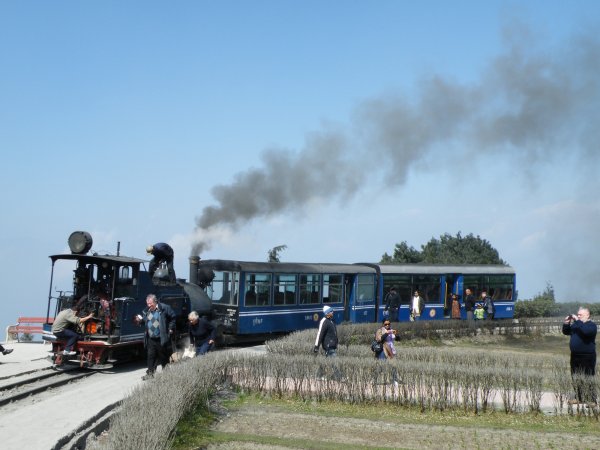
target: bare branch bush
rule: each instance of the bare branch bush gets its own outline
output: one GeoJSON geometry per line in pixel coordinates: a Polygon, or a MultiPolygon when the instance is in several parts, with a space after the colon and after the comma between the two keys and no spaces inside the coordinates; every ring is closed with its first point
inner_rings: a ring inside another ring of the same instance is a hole
{"type": "Polygon", "coordinates": [[[135,388],[123,402],[119,411],[111,418],[109,432],[99,445],[101,449],[120,450],[137,450],[141,448],[161,450],[169,447],[174,437],[173,431],[183,415],[199,405],[207,403],[216,386],[224,381],[223,374],[223,357],[210,355],[203,358],[197,358],[175,365],[164,371],[159,373],[150,381],[135,388]]]}

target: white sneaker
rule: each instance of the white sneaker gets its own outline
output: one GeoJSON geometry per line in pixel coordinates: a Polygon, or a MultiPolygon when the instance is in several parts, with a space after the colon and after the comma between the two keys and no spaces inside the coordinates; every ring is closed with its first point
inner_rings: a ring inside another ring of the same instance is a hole
{"type": "Polygon", "coordinates": [[[67,351],[65,350],[61,353],[65,356],[73,356],[77,354],[75,351],[67,351]]]}

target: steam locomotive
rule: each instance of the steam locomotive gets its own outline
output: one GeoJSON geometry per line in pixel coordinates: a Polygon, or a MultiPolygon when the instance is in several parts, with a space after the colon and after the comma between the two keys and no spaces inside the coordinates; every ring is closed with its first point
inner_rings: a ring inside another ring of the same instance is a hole
{"type": "Polygon", "coordinates": [[[151,278],[145,266],[148,261],[119,255],[119,248],[116,255],[90,253],[93,243],[91,235],[83,231],[76,231],[70,235],[68,242],[71,253],[50,256],[52,267],[45,328],[48,332],[42,337],[53,344],[50,359],[57,366],[66,362],[78,364],[82,367],[98,369],[108,368],[118,361],[128,360],[140,356],[143,352],[144,330],[132,319],[146,307],[146,296],[151,293],[155,294],[160,302],[170,305],[177,314],[176,332],[173,341],[174,351],[181,347],[186,336],[188,313],[193,310],[204,316],[211,313],[211,301],[203,290],[196,284],[189,283],[182,279],[171,282],[166,267],[159,267],[151,278]],[[84,323],[79,331],[83,337],[75,346],[76,355],[70,358],[62,353],[66,342],[50,334],[51,321],[61,310],[71,307],[82,298],[85,299],[79,310],[80,317],[92,314],[92,318],[84,323]],[[72,289],[57,291],[55,286],[63,282],[64,275],[72,272],[72,289]]]}

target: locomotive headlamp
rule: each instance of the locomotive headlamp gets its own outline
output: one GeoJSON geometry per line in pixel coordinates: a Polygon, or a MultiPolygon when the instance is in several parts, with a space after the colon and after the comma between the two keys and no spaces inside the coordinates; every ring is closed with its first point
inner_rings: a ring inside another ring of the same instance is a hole
{"type": "Polygon", "coordinates": [[[70,249],[73,254],[85,254],[91,249],[93,242],[91,235],[87,232],[81,231],[75,231],[69,236],[68,240],[68,244],[70,249]]]}

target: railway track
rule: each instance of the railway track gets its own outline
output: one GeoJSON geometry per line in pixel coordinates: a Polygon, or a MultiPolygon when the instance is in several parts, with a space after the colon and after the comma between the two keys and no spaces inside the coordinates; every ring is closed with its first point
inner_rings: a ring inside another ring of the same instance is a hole
{"type": "Polygon", "coordinates": [[[46,391],[50,389],[56,388],[86,377],[93,376],[95,372],[76,369],[64,370],[58,371],[51,368],[43,368],[29,371],[1,378],[0,381],[0,406],[8,404],[46,391]]]}

